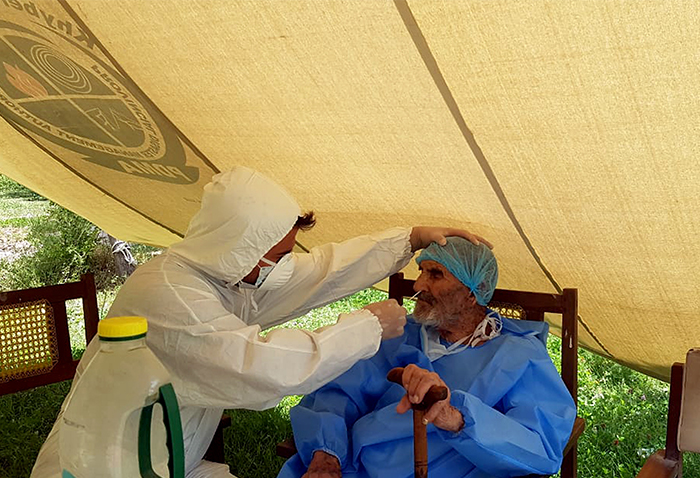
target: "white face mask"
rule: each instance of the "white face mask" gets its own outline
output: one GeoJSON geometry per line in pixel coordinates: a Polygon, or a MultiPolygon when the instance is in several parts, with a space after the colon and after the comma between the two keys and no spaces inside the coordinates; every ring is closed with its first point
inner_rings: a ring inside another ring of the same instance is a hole
{"type": "Polygon", "coordinates": [[[448,346],[443,345],[440,340],[440,335],[437,328],[424,325],[421,328],[421,343],[423,351],[430,360],[432,362],[444,356],[458,353],[469,347],[475,346],[482,341],[486,341],[499,336],[502,329],[502,322],[500,317],[492,310],[483,321],[478,324],[473,333],[448,346]],[[486,331],[490,325],[491,330],[487,335],[486,331]]]}
{"type": "Polygon", "coordinates": [[[277,289],[286,283],[292,276],[295,266],[294,256],[289,252],[275,263],[263,257],[261,261],[268,265],[264,266],[258,266],[260,270],[258,277],[253,287],[257,288],[262,291],[265,291],[277,289]]]}

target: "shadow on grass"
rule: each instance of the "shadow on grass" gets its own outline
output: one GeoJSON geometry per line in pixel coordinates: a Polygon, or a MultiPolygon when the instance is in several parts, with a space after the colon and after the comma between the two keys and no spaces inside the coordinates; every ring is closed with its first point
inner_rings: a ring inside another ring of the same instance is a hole
{"type": "Polygon", "coordinates": [[[51,429],[65,397],[70,389],[70,380],[34,389],[0,397],[0,478],[25,478],[29,476],[39,450],[51,429]]]}
{"type": "Polygon", "coordinates": [[[232,417],[232,425],[224,432],[224,447],[226,460],[234,476],[243,477],[275,478],[285,460],[277,456],[275,452],[276,445],[292,436],[292,431],[289,419],[289,408],[297,403],[301,397],[288,397],[279,405],[273,409],[260,412],[245,410],[229,410],[225,412],[232,417]]]}
{"type": "Polygon", "coordinates": [[[42,196],[29,189],[24,186],[1,174],[0,175],[0,198],[19,199],[34,201],[45,201],[46,199],[42,196]]]}

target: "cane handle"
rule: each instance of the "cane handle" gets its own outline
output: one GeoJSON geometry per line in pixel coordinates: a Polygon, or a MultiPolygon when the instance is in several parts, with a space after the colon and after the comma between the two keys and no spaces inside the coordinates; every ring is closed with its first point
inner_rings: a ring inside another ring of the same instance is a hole
{"type": "MultiPolygon", "coordinates": [[[[411,404],[413,410],[427,410],[438,401],[446,399],[448,391],[446,387],[434,385],[428,391],[421,402],[417,404],[411,404]]],[[[402,378],[404,370],[404,367],[396,367],[389,371],[387,375],[388,380],[403,386],[402,378]]]]}

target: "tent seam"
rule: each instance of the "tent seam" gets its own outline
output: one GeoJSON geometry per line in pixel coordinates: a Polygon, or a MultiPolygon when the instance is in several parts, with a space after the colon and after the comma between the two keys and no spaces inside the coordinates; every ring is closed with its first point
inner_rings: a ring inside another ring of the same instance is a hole
{"type": "MultiPolygon", "coordinates": [[[[504,211],[507,215],[533,258],[554,288],[561,294],[563,290],[544,264],[516,217],[494,172],[468,126],[431,50],[422,31],[418,25],[407,0],[393,0],[396,8],[415,46],[459,129],[471,150],[498,199],[504,211]]],[[[613,356],[602,343],[583,320],[579,314],[577,320],[598,344],[609,356],[613,356]]]]}

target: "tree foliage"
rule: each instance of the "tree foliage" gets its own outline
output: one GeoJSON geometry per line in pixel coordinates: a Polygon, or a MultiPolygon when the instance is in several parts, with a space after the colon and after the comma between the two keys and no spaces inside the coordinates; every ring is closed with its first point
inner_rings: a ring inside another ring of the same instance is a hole
{"type": "Polygon", "coordinates": [[[6,260],[0,265],[5,271],[0,286],[4,289],[19,289],[57,284],[79,280],[80,275],[90,270],[98,255],[96,238],[99,231],[97,227],[79,216],[51,202],[47,216],[29,223],[26,239],[32,246],[34,252],[20,257],[12,261],[6,260]]]}

